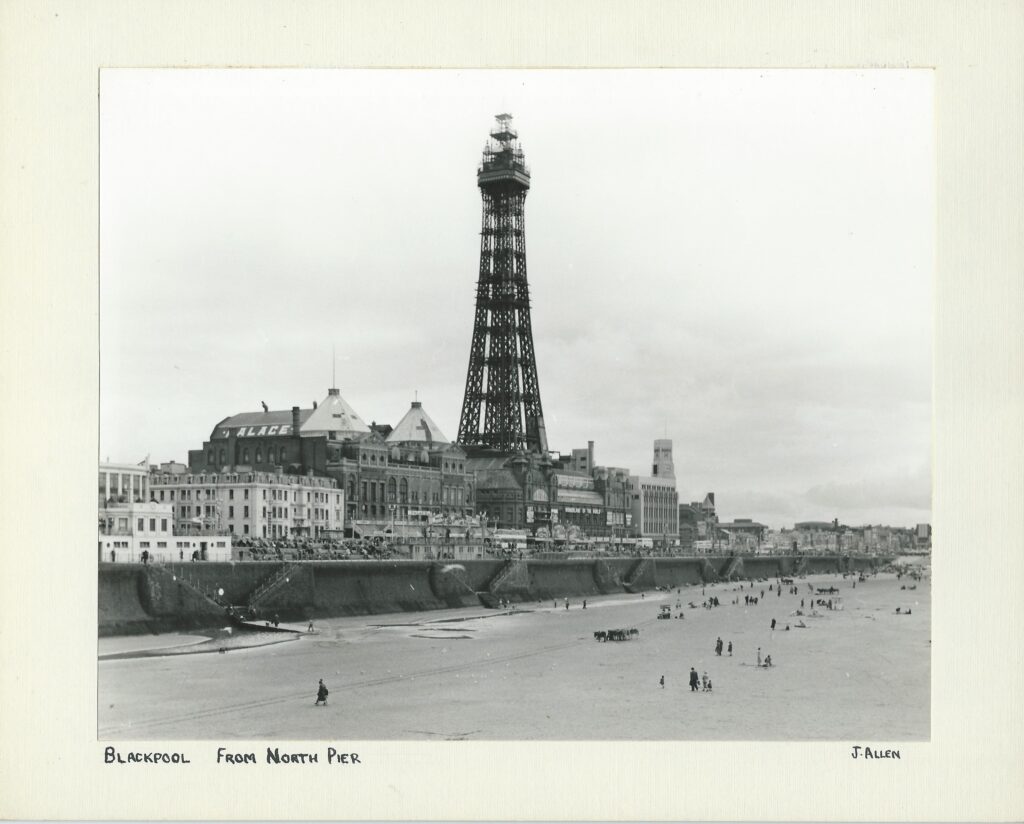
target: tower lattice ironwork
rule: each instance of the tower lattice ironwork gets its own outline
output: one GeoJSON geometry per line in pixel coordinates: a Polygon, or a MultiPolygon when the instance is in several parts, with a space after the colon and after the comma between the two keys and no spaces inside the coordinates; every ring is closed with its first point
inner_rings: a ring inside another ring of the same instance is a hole
{"type": "Polygon", "coordinates": [[[531,177],[510,114],[499,114],[485,147],[477,177],[483,204],[479,271],[474,328],[459,430],[459,442],[510,452],[522,449],[546,453],[547,447],[532,335],[525,246],[524,205],[531,177]]]}

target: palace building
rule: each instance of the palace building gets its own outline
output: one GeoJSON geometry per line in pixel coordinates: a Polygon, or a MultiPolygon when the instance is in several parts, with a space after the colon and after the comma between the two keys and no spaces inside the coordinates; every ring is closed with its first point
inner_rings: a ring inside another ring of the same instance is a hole
{"type": "Polygon", "coordinates": [[[301,520],[296,520],[293,499],[272,504],[288,514],[278,522],[250,521],[250,534],[260,537],[304,535],[310,536],[342,530],[347,537],[415,533],[421,524],[462,521],[474,513],[475,487],[473,477],[466,469],[466,452],[449,441],[417,400],[394,428],[365,423],[334,387],[324,401],[307,410],[295,406],[289,411],[244,412],[218,421],[202,448],[189,451],[188,474],[242,479],[252,475],[275,477],[287,485],[303,484],[295,478],[328,479],[335,485],[316,490],[316,494],[326,494],[328,501],[306,502],[301,520]],[[306,511],[310,507],[327,510],[327,517],[311,518],[306,511]]]}

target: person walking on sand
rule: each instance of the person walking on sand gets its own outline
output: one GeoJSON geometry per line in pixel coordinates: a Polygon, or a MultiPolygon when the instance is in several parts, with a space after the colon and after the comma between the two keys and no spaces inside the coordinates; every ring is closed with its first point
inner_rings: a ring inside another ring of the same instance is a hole
{"type": "Polygon", "coordinates": [[[661,689],[664,689],[665,682],[665,678],[662,674],[659,681],[661,689]]]}
{"type": "Polygon", "coordinates": [[[325,707],[327,703],[328,689],[321,678],[319,682],[316,700],[314,706],[318,705],[322,702],[325,707]]]}
{"type": "Polygon", "coordinates": [[[774,617],[771,621],[771,630],[775,631],[774,630],[776,627],[776,620],[774,617]]]}
{"type": "Polygon", "coordinates": [[[707,674],[705,670],[702,677],[702,691],[707,692],[709,688],[709,679],[707,674]]]}
{"type": "Polygon", "coordinates": [[[733,644],[731,640],[728,644],[728,655],[731,657],[733,653],[733,644]]]}
{"type": "Polygon", "coordinates": [[[699,685],[699,677],[697,672],[692,666],[691,668],[689,678],[690,687],[692,692],[698,691],[699,685]]]}
{"type": "Polygon", "coordinates": [[[761,652],[761,648],[759,646],[757,649],[757,665],[759,668],[762,664],[761,652]]]}

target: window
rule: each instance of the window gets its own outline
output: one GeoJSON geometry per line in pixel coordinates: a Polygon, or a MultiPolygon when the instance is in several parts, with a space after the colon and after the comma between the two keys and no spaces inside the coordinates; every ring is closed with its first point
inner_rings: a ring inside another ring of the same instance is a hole
{"type": "Polygon", "coordinates": [[[244,523],[243,528],[243,534],[248,535],[249,533],[249,525],[244,523]]]}
{"type": "Polygon", "coordinates": [[[393,477],[387,481],[387,501],[391,503],[396,502],[397,486],[396,479],[393,477]]]}
{"type": "Polygon", "coordinates": [[[266,489],[262,489],[262,499],[265,500],[266,500],[267,496],[267,491],[266,489]]]}
{"type": "Polygon", "coordinates": [[[229,488],[228,493],[228,499],[233,501],[234,497],[234,490],[229,488]]]}
{"type": "Polygon", "coordinates": [[[213,464],[215,460],[215,454],[213,449],[211,449],[208,453],[208,462],[209,464],[213,464]]]}
{"type": "Polygon", "coordinates": [[[242,463],[249,464],[249,450],[247,447],[242,449],[242,463]]]}
{"type": "Polygon", "coordinates": [[[202,510],[200,506],[196,506],[195,508],[195,512],[196,516],[200,516],[202,514],[202,510]]]}
{"type": "Polygon", "coordinates": [[[166,533],[167,529],[167,519],[161,519],[161,531],[166,533]]]}
{"type": "Polygon", "coordinates": [[[141,541],[139,544],[140,548],[149,548],[150,544],[150,542],[146,541],[141,541]]]}
{"type": "Polygon", "coordinates": [[[258,447],[255,451],[255,462],[258,464],[262,463],[262,449],[258,447]]]}
{"type": "Polygon", "coordinates": [[[279,462],[284,464],[286,459],[286,451],[285,447],[281,447],[279,451],[279,462]]]}
{"type": "Polygon", "coordinates": [[[243,517],[248,518],[250,513],[249,512],[249,508],[248,506],[244,506],[243,517]]]}
{"type": "Polygon", "coordinates": [[[144,520],[143,518],[139,518],[137,522],[137,530],[141,532],[142,531],[144,531],[144,520]]]}
{"type": "Polygon", "coordinates": [[[160,541],[162,542],[157,542],[157,548],[166,548],[167,546],[167,542],[165,541],[160,541]]]}
{"type": "Polygon", "coordinates": [[[228,510],[228,516],[232,518],[234,517],[234,507],[229,505],[228,510]]]}

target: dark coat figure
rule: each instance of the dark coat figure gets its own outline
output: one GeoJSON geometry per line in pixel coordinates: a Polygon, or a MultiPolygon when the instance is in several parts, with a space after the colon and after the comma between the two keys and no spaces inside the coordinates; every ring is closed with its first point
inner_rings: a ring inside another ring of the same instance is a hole
{"type": "Polygon", "coordinates": [[[691,667],[689,679],[689,683],[692,691],[698,691],[700,683],[698,674],[696,670],[691,667]]]}
{"type": "Polygon", "coordinates": [[[320,678],[315,705],[322,703],[326,706],[328,694],[328,689],[321,678],[320,678]]]}
{"type": "Polygon", "coordinates": [[[732,656],[733,650],[733,645],[731,641],[730,641],[728,645],[728,652],[729,656],[732,656]]]}
{"type": "Polygon", "coordinates": [[[773,618],[771,622],[771,628],[773,631],[776,627],[776,619],[773,618]]]}

